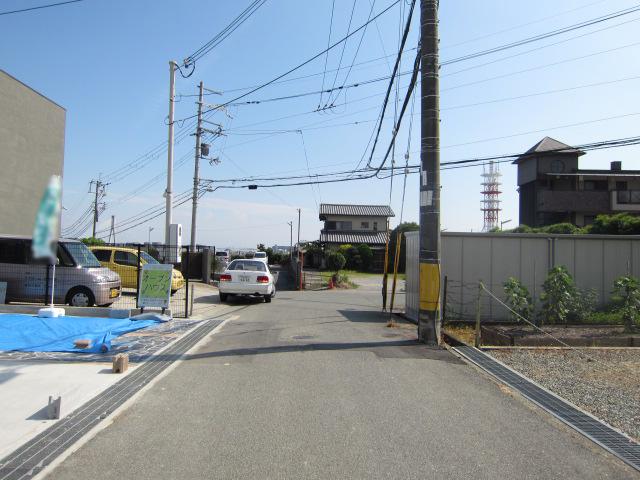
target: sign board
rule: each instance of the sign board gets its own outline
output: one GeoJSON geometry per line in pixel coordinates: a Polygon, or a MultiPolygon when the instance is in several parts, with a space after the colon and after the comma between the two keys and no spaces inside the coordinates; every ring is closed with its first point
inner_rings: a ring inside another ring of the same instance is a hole
{"type": "Polygon", "coordinates": [[[170,302],[171,285],[173,265],[169,264],[146,264],[142,266],[139,298],[138,303],[141,308],[169,308],[170,302]]]}
{"type": "Polygon", "coordinates": [[[5,304],[7,286],[7,282],[0,282],[0,304],[5,304]]]}

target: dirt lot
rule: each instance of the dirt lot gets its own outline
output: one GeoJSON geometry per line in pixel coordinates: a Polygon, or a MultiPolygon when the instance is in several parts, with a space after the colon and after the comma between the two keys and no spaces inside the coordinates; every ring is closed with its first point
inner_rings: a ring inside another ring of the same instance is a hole
{"type": "Polygon", "coordinates": [[[640,439],[640,349],[583,349],[577,350],[529,349],[515,349],[487,350],[491,355],[555,393],[628,434],[636,439],[640,439]]]}

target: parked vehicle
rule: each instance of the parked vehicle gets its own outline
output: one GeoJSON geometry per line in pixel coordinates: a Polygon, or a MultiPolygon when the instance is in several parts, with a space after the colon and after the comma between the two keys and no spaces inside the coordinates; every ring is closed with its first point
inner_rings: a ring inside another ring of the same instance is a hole
{"type": "MultiPolygon", "coordinates": [[[[137,249],[126,247],[102,246],[93,246],[89,247],[102,266],[108,268],[112,271],[118,273],[122,281],[122,288],[137,288],[138,274],[138,265],[141,267],[146,264],[157,264],[159,262],[145,251],[141,250],[139,260],[137,249]]],[[[173,269],[172,278],[171,293],[173,294],[185,285],[185,279],[180,271],[173,269]]]]}
{"type": "MultiPolygon", "coordinates": [[[[57,261],[55,275],[54,302],[59,304],[64,303],[74,306],[109,306],[121,296],[121,280],[117,273],[103,267],[90,250],[82,243],[76,240],[60,239],[57,248],[57,261]]],[[[32,302],[41,303],[50,301],[51,277],[51,268],[47,265],[48,261],[33,258],[31,251],[31,237],[0,235],[0,281],[7,283],[6,302],[32,302]]]]}
{"type": "Polygon", "coordinates": [[[231,260],[230,253],[224,250],[219,250],[221,251],[216,251],[215,255],[216,259],[216,273],[224,272],[228,266],[231,260]]]}
{"type": "Polygon", "coordinates": [[[224,273],[220,275],[219,290],[220,302],[226,301],[229,295],[258,296],[262,296],[266,303],[270,303],[272,298],[276,296],[276,290],[274,278],[265,262],[260,260],[238,259],[232,261],[224,273]]]}
{"type": "Polygon", "coordinates": [[[259,251],[254,253],[253,259],[263,261],[267,266],[268,264],[268,257],[266,252],[259,251]]]}

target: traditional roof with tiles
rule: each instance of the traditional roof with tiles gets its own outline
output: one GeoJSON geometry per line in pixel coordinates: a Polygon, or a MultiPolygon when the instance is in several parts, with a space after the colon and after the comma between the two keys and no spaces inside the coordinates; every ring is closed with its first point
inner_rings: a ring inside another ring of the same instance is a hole
{"type": "Polygon", "coordinates": [[[392,217],[396,215],[388,205],[365,205],[343,204],[324,204],[320,204],[319,212],[320,220],[325,220],[326,215],[337,216],[364,216],[387,217],[392,217]]]}

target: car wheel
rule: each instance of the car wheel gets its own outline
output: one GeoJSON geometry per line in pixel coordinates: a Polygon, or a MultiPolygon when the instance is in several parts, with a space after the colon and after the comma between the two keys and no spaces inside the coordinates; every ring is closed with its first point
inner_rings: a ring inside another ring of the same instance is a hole
{"type": "Polygon", "coordinates": [[[224,293],[219,293],[220,302],[225,302],[228,298],[228,294],[224,293]]]}
{"type": "Polygon", "coordinates": [[[76,287],[71,290],[67,296],[67,302],[70,306],[79,307],[89,307],[95,305],[95,298],[92,292],[88,288],[84,287],[76,287]]]}
{"type": "Polygon", "coordinates": [[[271,303],[271,299],[272,299],[271,295],[264,295],[265,304],[266,303],[271,303]]]}

